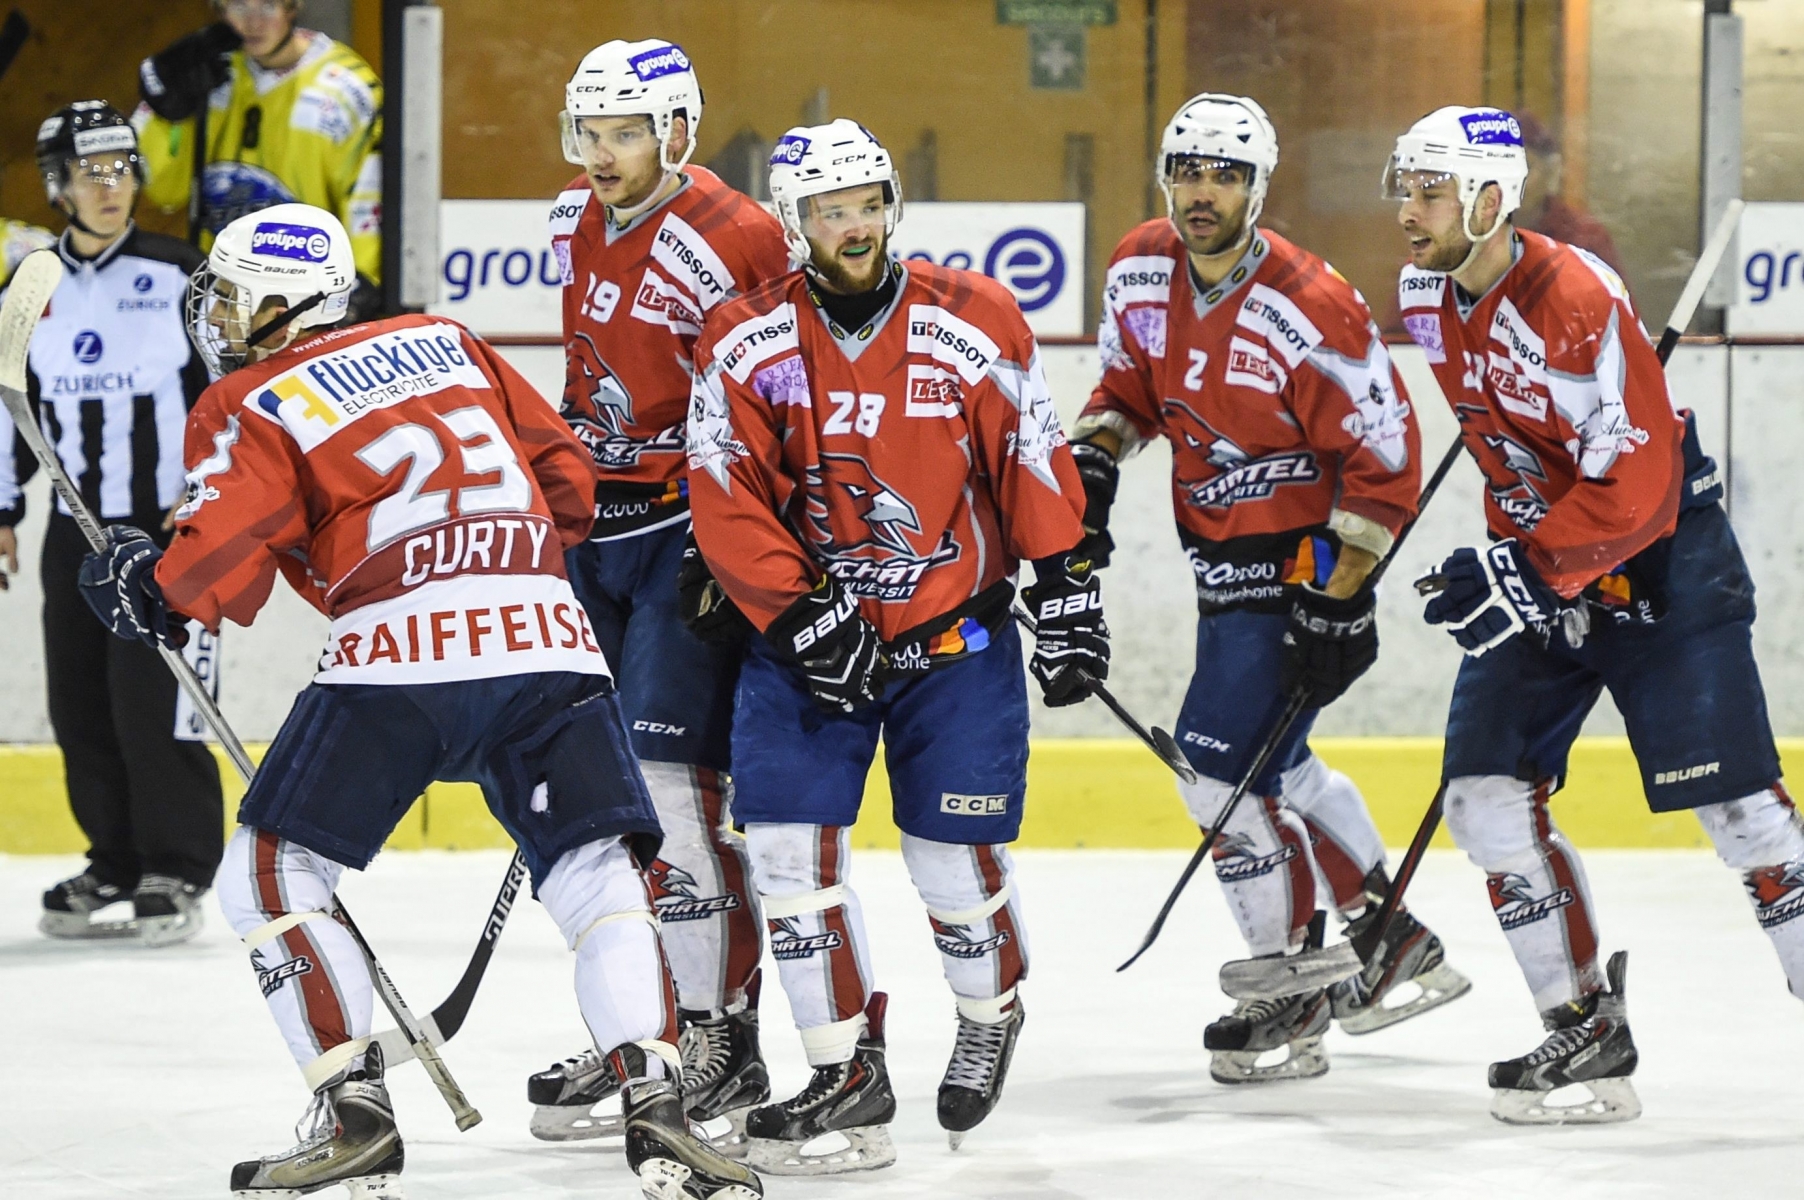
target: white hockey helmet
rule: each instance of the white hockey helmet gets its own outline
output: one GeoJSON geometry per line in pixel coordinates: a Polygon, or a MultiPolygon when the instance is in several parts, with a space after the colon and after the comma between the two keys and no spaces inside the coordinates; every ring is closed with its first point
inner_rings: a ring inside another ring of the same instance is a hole
{"type": "Polygon", "coordinates": [[[1155,177],[1168,205],[1168,216],[1175,218],[1173,194],[1170,182],[1174,159],[1188,157],[1244,164],[1254,169],[1249,187],[1247,238],[1261,215],[1271,175],[1279,161],[1279,149],[1275,130],[1263,107],[1248,97],[1204,92],[1185,102],[1168,122],[1162,135],[1155,177]]]}
{"type": "Polygon", "coordinates": [[[1399,138],[1385,170],[1381,188],[1384,198],[1401,201],[1409,197],[1404,175],[1426,172],[1432,179],[1457,178],[1463,217],[1463,230],[1476,246],[1497,233],[1520,205],[1528,171],[1521,126],[1515,116],[1498,108],[1445,106],[1420,119],[1399,138]],[[1482,190],[1493,182],[1501,189],[1501,209],[1494,227],[1482,233],[1473,230],[1472,221],[1482,190]]]}
{"type": "Polygon", "coordinates": [[[220,232],[206,260],[194,273],[189,290],[188,333],[205,364],[217,375],[244,366],[253,346],[273,350],[286,343],[281,331],[335,324],[345,317],[357,277],[350,239],[336,215],[312,205],[285,202],[236,219],[220,232]],[[272,297],[282,298],[288,311],[259,328],[250,324],[263,304],[272,297]]]}
{"type": "Polygon", "coordinates": [[[659,143],[660,164],[667,173],[679,172],[693,155],[703,107],[703,94],[689,57],[678,45],[657,38],[630,42],[617,39],[596,47],[584,57],[566,86],[566,107],[560,114],[560,132],[564,156],[571,164],[584,165],[576,138],[575,121],[591,117],[649,116],[659,143]],[[668,144],[675,116],[686,118],[688,147],[679,160],[668,159],[668,144]]]}
{"type": "Polygon", "coordinates": [[[812,255],[802,228],[804,202],[807,198],[867,184],[880,184],[886,189],[885,236],[892,235],[901,217],[903,204],[901,183],[889,153],[865,127],[849,118],[839,118],[824,125],[795,127],[786,132],[775,145],[769,161],[769,190],[794,261],[805,265],[812,255]]]}

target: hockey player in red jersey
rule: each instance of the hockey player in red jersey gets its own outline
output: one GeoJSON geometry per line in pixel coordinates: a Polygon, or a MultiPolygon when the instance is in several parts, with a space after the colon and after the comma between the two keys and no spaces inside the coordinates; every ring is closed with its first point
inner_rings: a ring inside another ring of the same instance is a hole
{"type": "MultiPolygon", "coordinates": [[[[727,300],[789,270],[787,249],[777,220],[705,169],[688,165],[702,113],[702,93],[692,66],[680,46],[652,40],[607,42],[585,56],[567,86],[562,133],[566,158],[583,168],[553,206],[550,233],[562,276],[566,381],[562,411],[600,470],[595,525],[568,556],[569,575],[619,683],[621,705],[666,837],[650,878],[679,999],[688,1112],[731,1145],[748,1110],[770,1096],[767,1073],[759,1051],[755,983],[763,937],[742,841],[731,829],[730,729],[734,689],[748,627],[727,605],[705,609],[713,591],[691,539],[684,437],[693,347],[706,315],[727,300]]],[[[618,1123],[590,1112],[618,1089],[602,1055],[590,1049],[530,1079],[534,1135],[557,1141],[619,1131],[618,1123]]]]}
{"type": "Polygon", "coordinates": [[[629,745],[605,659],[565,576],[562,550],[588,533],[595,473],[586,452],[551,408],[489,347],[447,320],[412,315],[348,327],[342,323],[355,279],[350,241],[334,216],[294,203],[264,210],[228,225],[195,277],[189,325],[198,350],[220,379],[204,393],[187,427],[188,491],[167,553],[129,526],[108,530],[110,549],[83,564],[84,594],[116,633],[166,645],[181,620],[251,622],[279,575],[332,620],[318,675],[297,701],[247,793],[214,886],[227,919],[249,948],[260,986],[315,1098],[303,1142],[289,1153],[239,1164],[231,1176],[234,1195],[288,1197],[343,1183],[358,1197],[398,1197],[403,1153],[371,1031],[371,977],[355,941],[327,913],[343,868],[364,869],[417,796],[434,780],[473,780],[525,854],[538,896],[574,951],[579,1009],[625,1083],[627,1158],[650,1196],[747,1200],[761,1193],[756,1177],[690,1134],[680,1106],[675,1014],[650,904],[636,866],[652,862],[661,834],[629,745]]]}
{"type": "MultiPolygon", "coordinates": [[[[1365,580],[1414,512],[1420,474],[1419,436],[1406,395],[1362,296],[1324,261],[1257,224],[1279,147],[1265,112],[1249,98],[1204,93],[1187,101],[1165,128],[1156,169],[1169,216],[1145,222],[1122,239],[1107,272],[1099,337],[1104,373],[1074,431],[1074,452],[1089,495],[1085,520],[1095,561],[1106,564],[1112,546],[1107,527],[1121,460],[1161,435],[1172,443],[1174,507],[1181,541],[1195,573],[1199,607],[1195,671],[1176,729],[1199,780],[1178,788],[1194,820],[1210,828],[1298,686],[1310,702],[1224,829],[1214,853],[1216,874],[1253,955],[1279,955],[1302,948],[1317,908],[1316,879],[1354,933],[1374,919],[1388,887],[1382,842],[1356,786],[1311,753],[1306,740],[1315,712],[1338,697],[1377,657],[1374,597],[1365,580]]],[[[1204,1033],[1214,1079],[1237,1084],[1319,1075],[1329,1068],[1320,1042],[1333,1014],[1352,1033],[1370,1032],[1455,998],[1471,985],[1447,964],[1438,938],[1404,911],[1372,964],[1336,989],[1241,1003],[1204,1033]]]]}
{"type": "Polygon", "coordinates": [[[879,1168],[895,1159],[886,1128],[896,1109],[884,1061],[883,994],[873,992],[858,898],[848,884],[847,843],[881,732],[904,859],[923,901],[956,1003],[959,1032],[937,1103],[954,1147],[995,1105],[1024,1015],[1018,990],[1028,963],[1007,845],[1018,833],[1025,787],[1028,711],[1019,637],[1008,615],[1020,559],[1033,560],[1038,581],[1022,594],[1040,624],[1031,670],[1054,705],[1087,695],[1076,669],[1106,676],[1107,643],[1098,582],[1080,555],[1082,489],[1044,380],[1035,342],[1011,294],[983,275],[888,258],[888,240],[903,207],[890,157],[864,128],[846,119],[788,132],[771,156],[771,190],[794,257],[804,268],[715,310],[697,346],[688,442],[697,541],[720,584],[757,629],[740,676],[733,728],[736,818],[743,823],[776,961],[815,1076],[794,1099],[753,1111],[748,1121],[750,1160],[771,1173],[819,1173],[879,1168]],[[844,1135],[841,1150],[803,1148],[827,1132],[844,1135]]]}
{"type": "Polygon", "coordinates": [[[1624,953],[1599,970],[1599,939],[1583,867],[1548,812],[1581,722],[1606,687],[1622,713],[1653,811],[1693,809],[1726,864],[1739,871],[1796,994],[1804,997],[1804,827],[1785,794],[1751,642],[1753,585],[1723,509],[1721,475],[1701,450],[1690,414],[1674,407],[1660,363],[1619,276],[1593,254],[1511,225],[1527,172],[1518,121],[1500,109],[1445,107],[1424,118],[1399,139],[1385,179],[1411,249],[1399,282],[1402,318],[1432,367],[1484,477],[1490,546],[1457,550],[1440,566],[1426,620],[1447,627],[1467,655],[1454,686],[1441,786],[1449,831],[1487,876],[1491,900],[1549,1034],[1537,1051],[1489,1067],[1496,1116],[1519,1123],[1629,1120],[1641,1111],[1629,1079],[1637,1063],[1623,1000],[1624,953]],[[1574,1082],[1592,1091],[1584,1104],[1554,1105],[1548,1092],[1574,1082]]]}

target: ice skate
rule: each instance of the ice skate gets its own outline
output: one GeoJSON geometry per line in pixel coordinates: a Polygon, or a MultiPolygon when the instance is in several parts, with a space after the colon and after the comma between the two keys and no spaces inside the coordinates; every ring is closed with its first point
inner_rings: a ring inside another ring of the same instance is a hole
{"type": "Polygon", "coordinates": [[[646,1051],[638,1045],[625,1045],[608,1056],[624,1062],[624,1074],[637,1080],[621,1090],[627,1162],[639,1179],[646,1200],[755,1200],[763,1194],[762,1182],[750,1169],[721,1155],[706,1140],[693,1133],[685,1116],[678,1087],[671,1079],[645,1079],[646,1051]]]}
{"type": "Polygon", "coordinates": [[[1550,1034],[1540,1046],[1523,1057],[1491,1064],[1488,1075],[1494,1091],[1492,1115],[1509,1124],[1596,1124],[1628,1121],[1640,1116],[1641,1106],[1630,1079],[1639,1059],[1626,1019],[1625,986],[1627,953],[1619,950],[1607,963],[1608,989],[1542,1014],[1550,1034]],[[1550,1103],[1553,1092],[1577,1084],[1590,1092],[1591,1099],[1570,1104],[1550,1103]]]}
{"type": "Polygon", "coordinates": [[[719,1152],[736,1159],[745,1156],[746,1118],[753,1109],[771,1099],[768,1072],[760,1053],[757,1009],[748,1005],[738,1012],[719,1015],[685,1011],[678,1013],[684,1025],[680,1043],[683,1059],[683,1101],[687,1116],[719,1152]]]}
{"type": "Polygon", "coordinates": [[[958,1151],[967,1133],[986,1118],[999,1100],[1018,1035],[1025,1019],[1024,1007],[1017,997],[1010,1004],[1004,1020],[993,1024],[978,1023],[960,1013],[958,1031],[952,1055],[938,1092],[937,1111],[940,1125],[947,1130],[950,1148],[958,1151]]]}
{"type": "Polygon", "coordinates": [[[528,1126],[533,1136],[546,1141],[569,1141],[620,1136],[624,1130],[624,1118],[618,1113],[597,1114],[593,1111],[598,1105],[619,1095],[620,1083],[606,1057],[593,1047],[529,1077],[527,1098],[535,1107],[528,1126]]]}
{"type": "Polygon", "coordinates": [[[1210,1024],[1205,1030],[1204,1046],[1212,1052],[1210,1071],[1212,1078],[1223,1084],[1261,1083],[1325,1075],[1330,1065],[1320,1042],[1330,1022],[1330,1002],[1324,989],[1276,999],[1238,1002],[1233,1013],[1210,1024]],[[1281,1051],[1285,1057],[1262,1065],[1261,1060],[1281,1051]]]}
{"type": "Polygon", "coordinates": [[[138,930],[134,920],[95,921],[95,914],[112,904],[128,898],[122,888],[104,882],[90,872],[85,872],[63,881],[42,894],[43,913],[39,923],[40,931],[50,937],[62,939],[117,939],[137,936],[138,930]]]}
{"type": "Polygon", "coordinates": [[[207,889],[187,882],[177,877],[158,874],[144,874],[132,896],[138,936],[145,945],[154,947],[177,944],[195,937],[204,926],[204,911],[199,902],[207,889]]]}
{"type": "Polygon", "coordinates": [[[870,1027],[849,1061],[815,1068],[813,1079],[802,1092],[790,1100],[756,1109],[747,1117],[747,1161],[770,1175],[825,1175],[877,1169],[895,1163],[896,1153],[887,1126],[894,1119],[896,1104],[886,1070],[883,1018],[887,995],[876,992],[865,1010],[870,1027]]]}
{"type": "Polygon", "coordinates": [[[230,1187],[233,1196],[270,1200],[294,1200],[338,1185],[348,1188],[350,1200],[405,1200],[399,1181],[405,1156],[382,1075],[380,1049],[370,1046],[364,1067],[321,1089],[295,1129],[299,1144],[284,1154],[237,1164],[232,1171],[230,1187]]]}
{"type": "MultiPolygon", "coordinates": [[[[1471,981],[1446,963],[1444,948],[1439,938],[1406,911],[1397,912],[1373,958],[1358,974],[1330,988],[1333,1017],[1348,1034],[1366,1034],[1394,1025],[1457,999],[1471,989],[1471,981]]],[[[1356,939],[1376,922],[1382,898],[1380,894],[1360,917],[1351,922],[1346,931],[1349,942],[1356,939]]]]}

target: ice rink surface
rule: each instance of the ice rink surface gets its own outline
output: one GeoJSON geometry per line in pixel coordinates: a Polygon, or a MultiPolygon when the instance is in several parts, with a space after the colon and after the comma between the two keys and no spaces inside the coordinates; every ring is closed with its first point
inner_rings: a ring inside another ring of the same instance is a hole
{"type": "MultiPolygon", "coordinates": [[[[1183,863],[1181,853],[1036,852],[1018,855],[1033,951],[1026,1026],[1001,1108],[953,1155],[933,1117],[933,1096],[952,1041],[954,1014],[922,912],[896,854],[858,852],[852,878],[864,901],[879,986],[891,993],[890,1062],[901,1106],[894,1130],[901,1161],[883,1172],[823,1180],[766,1179],[768,1197],[980,1197],[989,1200],[1202,1197],[1719,1197],[1797,1195],[1804,1130],[1804,1019],[1733,875],[1705,852],[1588,853],[1606,949],[1630,949],[1629,1013],[1641,1056],[1642,1120],[1610,1128],[1516,1129],[1490,1118],[1484,1064],[1530,1050],[1541,1038],[1531,1003],[1488,908],[1481,875],[1453,853],[1431,854],[1411,895],[1416,912],[1446,938],[1452,960],[1477,986],[1454,1005],[1362,1039],[1330,1034],[1332,1070],[1324,1079],[1236,1090],[1209,1081],[1200,1029],[1227,1006],[1212,982],[1219,962],[1240,952],[1213,880],[1199,876],[1157,948],[1127,975],[1115,974],[1183,863]]],[[[209,928],[194,944],[164,950],[50,943],[34,932],[39,890],[79,867],[78,859],[0,858],[0,1009],[8,1034],[0,1065],[0,1195],[38,1200],[224,1196],[232,1162],[285,1149],[307,1097],[261,1001],[243,952],[209,903],[209,928]]],[[[543,1144],[528,1136],[524,1077],[583,1045],[566,951],[537,904],[519,905],[470,1019],[445,1056],[486,1122],[461,1136],[417,1065],[400,1067],[391,1081],[408,1154],[407,1194],[411,1198],[637,1197],[619,1150],[601,1143],[543,1144]]],[[[506,863],[502,853],[389,854],[341,892],[416,1011],[436,1005],[460,972],[506,863]]],[[[792,1095],[807,1075],[775,978],[764,990],[765,1044],[778,1094],[792,1095]]]]}

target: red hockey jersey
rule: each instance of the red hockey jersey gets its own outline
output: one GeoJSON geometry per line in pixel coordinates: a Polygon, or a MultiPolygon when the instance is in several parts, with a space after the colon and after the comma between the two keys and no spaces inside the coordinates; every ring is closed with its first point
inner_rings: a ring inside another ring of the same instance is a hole
{"type": "Polygon", "coordinates": [[[403,684],[547,671],[607,674],[606,664],[564,573],[564,550],[588,534],[596,469],[557,412],[492,349],[455,323],[441,318],[404,316],[320,334],[217,381],[201,396],[187,427],[188,494],[156,576],[171,607],[216,631],[223,617],[248,625],[268,598],[278,569],[301,595],[333,620],[317,682],[403,684]]]}
{"type": "Polygon", "coordinates": [[[613,227],[584,176],[577,176],[559,197],[550,217],[552,244],[562,277],[566,383],[562,405],[567,419],[590,451],[602,472],[598,532],[618,533],[660,525],[680,515],[685,469],[684,425],[691,384],[692,349],[707,315],[718,305],[790,270],[780,224],[759,206],[703,168],[688,167],[686,187],[623,230],[613,227]]]}
{"type": "Polygon", "coordinates": [[[1395,535],[1414,514],[1420,481],[1420,439],[1408,398],[1362,296],[1324,261],[1270,231],[1258,230],[1242,261],[1222,284],[1200,295],[1181,240],[1168,219],[1146,221],[1121,240],[1107,271],[1098,341],[1104,371],[1077,428],[1108,427],[1123,438],[1124,457],[1147,439],[1163,434],[1173,445],[1173,508],[1204,601],[1212,605],[1270,604],[1282,597],[1284,584],[1324,579],[1334,551],[1314,538],[1350,513],[1395,535]]]}
{"type": "Polygon", "coordinates": [[[910,260],[895,299],[867,338],[836,339],[800,271],[767,285],[711,314],[696,350],[696,380],[689,418],[689,457],[696,536],[714,574],[760,630],[831,570],[887,641],[943,618],[1016,571],[1019,561],[1063,553],[1081,541],[1084,492],[1046,385],[1035,341],[1011,293],[983,275],[910,260]]]}
{"type": "Polygon", "coordinates": [[[1421,346],[1461,424],[1462,436],[1487,480],[1487,526],[1496,537],[1522,539],[1533,566],[1549,586],[1568,599],[1675,528],[1683,478],[1683,422],[1669,399],[1664,373],[1619,276],[1593,254],[1528,231],[1517,231],[1519,258],[1475,305],[1462,305],[1446,275],[1405,267],[1398,283],[1404,326],[1421,346]]]}

